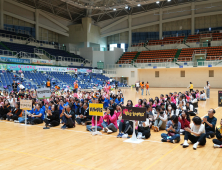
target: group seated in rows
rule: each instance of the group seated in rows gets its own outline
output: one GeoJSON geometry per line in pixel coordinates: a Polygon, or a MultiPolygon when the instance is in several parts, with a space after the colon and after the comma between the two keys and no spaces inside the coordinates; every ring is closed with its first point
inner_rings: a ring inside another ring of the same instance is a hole
{"type": "Polygon", "coordinates": [[[132,135],[134,127],[132,121],[122,119],[122,106],[133,107],[141,107],[146,108],[146,121],[136,121],[135,127],[137,138],[142,139],[148,139],[151,135],[151,129],[154,133],[164,129],[167,132],[161,134],[161,141],[164,142],[178,143],[181,139],[181,135],[184,135],[184,140],[183,147],[189,147],[188,140],[195,145],[192,146],[196,150],[198,145],[206,145],[206,138],[214,138],[216,133],[217,139],[213,139],[214,145],[216,147],[222,147],[221,136],[222,123],[217,129],[216,126],[217,118],[214,117],[215,111],[214,109],[210,109],[207,116],[202,119],[198,116],[198,91],[186,92],[183,93],[179,92],[170,93],[164,97],[162,94],[154,99],[139,99],[135,106],[130,99],[124,106],[124,97],[122,92],[119,89],[116,94],[106,89],[102,90],[94,91],[79,91],[75,93],[71,91],[53,91],[49,99],[38,100],[35,93],[27,91],[20,94],[11,92],[8,96],[8,93],[4,92],[0,94],[0,118],[17,123],[23,123],[26,121],[24,113],[20,108],[19,100],[31,98],[33,107],[32,110],[27,111],[27,123],[33,125],[45,122],[46,125],[53,127],[62,124],[61,129],[74,128],[76,124],[86,126],[86,130],[92,132],[96,130],[96,120],[97,122],[97,130],[103,130],[104,133],[113,133],[118,131],[117,137],[122,138],[129,138],[129,135],[132,135]],[[102,103],[104,107],[104,116],[98,116],[97,118],[89,115],[89,103],[102,103]]]}

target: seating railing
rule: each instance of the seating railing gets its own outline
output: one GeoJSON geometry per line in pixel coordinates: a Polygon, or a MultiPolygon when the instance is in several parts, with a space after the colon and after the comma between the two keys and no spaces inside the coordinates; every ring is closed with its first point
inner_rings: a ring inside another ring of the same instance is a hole
{"type": "Polygon", "coordinates": [[[164,45],[177,44],[182,44],[183,43],[183,39],[179,39],[181,40],[174,40],[166,41],[162,41],[148,42],[147,44],[148,46],[159,45],[164,45]]]}

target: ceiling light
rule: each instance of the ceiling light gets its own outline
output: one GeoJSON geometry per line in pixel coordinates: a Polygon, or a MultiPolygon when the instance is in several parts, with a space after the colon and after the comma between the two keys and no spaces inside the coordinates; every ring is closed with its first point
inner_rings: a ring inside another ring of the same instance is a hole
{"type": "Polygon", "coordinates": [[[159,4],[159,1],[158,1],[155,3],[159,4]]]}
{"type": "Polygon", "coordinates": [[[141,6],[141,4],[137,4],[137,6],[141,6]]]}
{"type": "Polygon", "coordinates": [[[128,6],[125,6],[125,9],[128,9],[128,6]]]}
{"type": "Polygon", "coordinates": [[[167,0],[169,2],[172,0],[167,0]]]}
{"type": "Polygon", "coordinates": [[[114,11],[116,11],[116,8],[113,8],[114,11]]]}

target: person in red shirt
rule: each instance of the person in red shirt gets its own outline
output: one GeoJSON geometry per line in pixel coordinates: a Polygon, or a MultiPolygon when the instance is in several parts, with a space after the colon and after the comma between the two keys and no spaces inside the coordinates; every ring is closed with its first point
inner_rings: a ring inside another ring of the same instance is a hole
{"type": "Polygon", "coordinates": [[[181,116],[179,116],[179,121],[181,124],[180,134],[183,134],[184,136],[185,132],[184,128],[190,128],[190,123],[187,119],[187,116],[184,110],[183,109],[181,116]]]}

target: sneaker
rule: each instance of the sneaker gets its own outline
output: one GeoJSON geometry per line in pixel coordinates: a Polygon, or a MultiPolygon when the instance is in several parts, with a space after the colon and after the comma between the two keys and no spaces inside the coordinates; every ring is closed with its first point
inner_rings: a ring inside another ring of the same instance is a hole
{"type": "Polygon", "coordinates": [[[62,129],[66,129],[66,125],[65,124],[60,128],[62,129]]]}
{"type": "Polygon", "coordinates": [[[213,147],[216,148],[221,148],[221,145],[214,144],[213,147]]]}
{"type": "Polygon", "coordinates": [[[162,142],[167,142],[167,140],[162,138],[161,141],[162,142]]]}
{"type": "Polygon", "coordinates": [[[209,135],[206,137],[209,139],[211,139],[211,136],[209,135]]]}
{"type": "Polygon", "coordinates": [[[154,132],[155,130],[155,126],[153,124],[152,128],[154,132]]]}
{"type": "Polygon", "coordinates": [[[107,132],[106,128],[103,128],[103,132],[107,132]]]}
{"type": "Polygon", "coordinates": [[[14,123],[19,123],[19,121],[18,120],[14,120],[14,123]]]}
{"type": "Polygon", "coordinates": [[[112,130],[108,129],[107,132],[109,134],[113,132],[112,130]]]}
{"type": "Polygon", "coordinates": [[[140,134],[138,134],[137,137],[137,139],[142,139],[142,135],[140,134]]]}
{"type": "Polygon", "coordinates": [[[142,139],[145,139],[145,136],[142,136],[142,139]]]}
{"type": "Polygon", "coordinates": [[[124,134],[123,133],[119,133],[117,136],[117,138],[122,138],[122,137],[124,134]]]}
{"type": "Polygon", "coordinates": [[[160,127],[156,126],[156,131],[159,132],[159,128],[160,127]]]}
{"type": "Polygon", "coordinates": [[[186,141],[184,141],[183,146],[183,148],[185,148],[189,146],[188,142],[186,141]]]}
{"type": "Polygon", "coordinates": [[[84,126],[85,126],[85,123],[80,123],[84,126]]]}
{"type": "Polygon", "coordinates": [[[183,135],[183,133],[180,133],[180,135],[183,135]]]}
{"type": "Polygon", "coordinates": [[[198,145],[198,143],[196,143],[193,145],[193,149],[196,150],[198,145]]]}
{"type": "Polygon", "coordinates": [[[32,122],[29,124],[33,125],[36,123],[32,122]]]}
{"type": "Polygon", "coordinates": [[[11,123],[13,120],[14,119],[10,119],[11,123]]]}
{"type": "Polygon", "coordinates": [[[124,138],[128,138],[128,134],[125,134],[121,137],[124,138]]]}
{"type": "Polygon", "coordinates": [[[175,145],[176,141],[177,140],[172,140],[172,144],[173,142],[175,145]]]}

